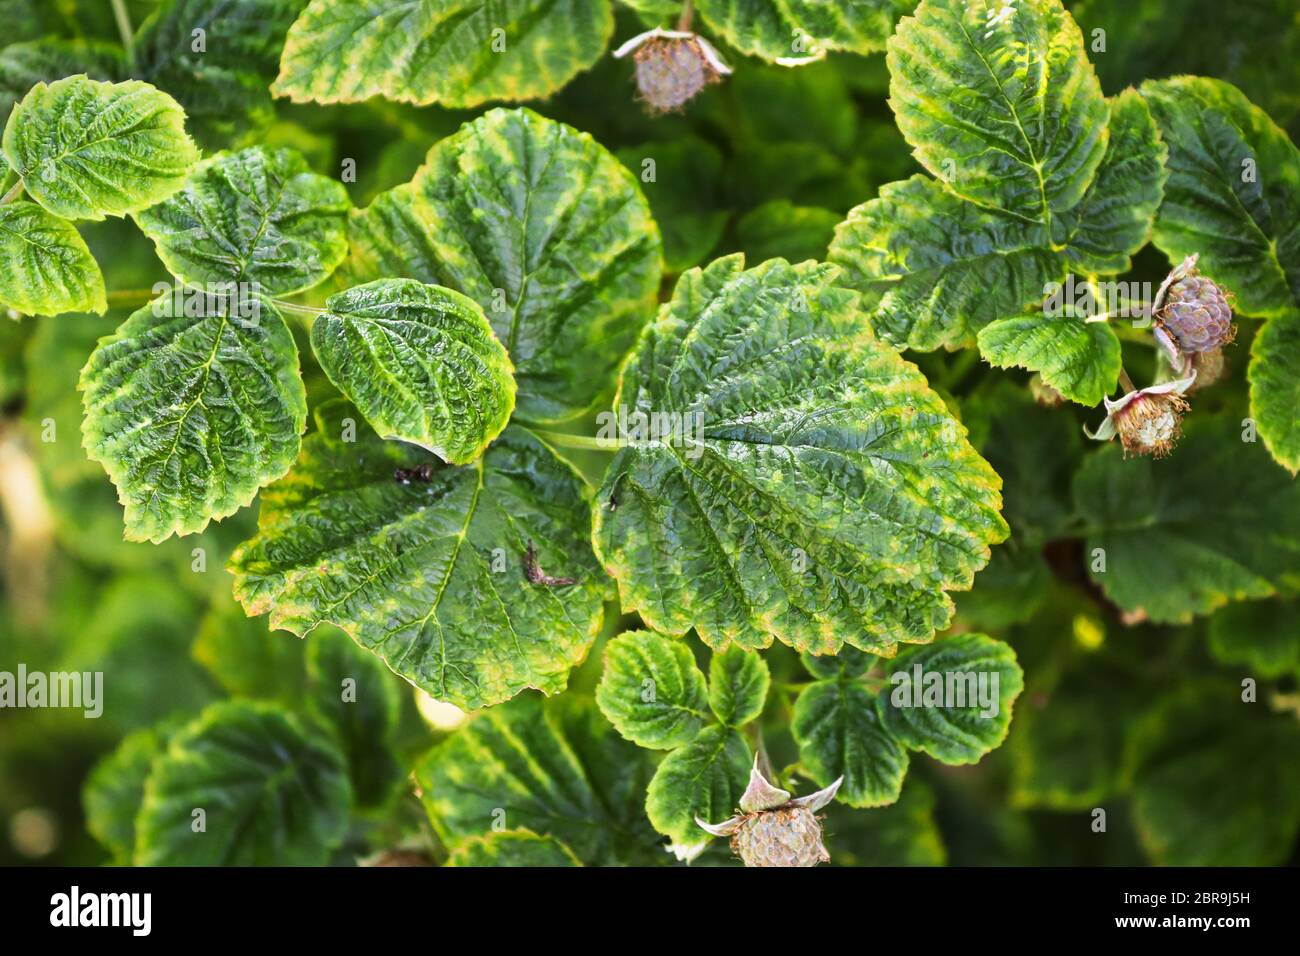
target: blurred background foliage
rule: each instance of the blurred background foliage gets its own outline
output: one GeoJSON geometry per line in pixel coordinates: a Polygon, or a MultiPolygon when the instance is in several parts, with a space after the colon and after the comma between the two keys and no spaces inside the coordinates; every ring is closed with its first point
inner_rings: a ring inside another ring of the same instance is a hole
{"type": "MultiPolygon", "coordinates": [[[[1005,480],[1006,514],[1014,532],[959,602],[954,628],[996,634],[1014,645],[1027,678],[1007,743],[973,767],[946,767],[918,756],[899,802],[877,811],[830,807],[825,829],[835,863],[849,865],[1294,863],[1300,812],[1300,624],[1295,581],[1283,582],[1275,599],[1234,603],[1181,624],[1154,624],[1113,604],[1087,574],[1087,460],[1093,470],[1115,467],[1117,449],[1086,448],[1080,429],[1096,412],[1036,405],[1026,375],[991,371],[972,351],[910,355],[965,421],[977,445],[1005,480]],[[1235,707],[1243,676],[1259,680],[1259,703],[1235,707]],[[1105,834],[1093,832],[1097,807],[1106,810],[1105,834]]],[[[335,862],[347,864],[411,840],[446,858],[404,778],[416,757],[443,738],[458,719],[388,673],[338,632],[317,631],[305,642],[244,617],[232,597],[224,559],[255,525],[255,506],[197,535],[155,546],[123,542],[114,488],[81,449],[78,374],[96,341],[125,319],[136,291],[166,278],[148,243],[129,220],[85,225],[83,232],[119,303],[108,315],[0,322],[0,574],[0,669],[104,671],[108,706],[98,721],[71,710],[0,710],[0,863],[81,864],[123,861],[122,834],[101,817],[88,829],[82,789],[93,767],[129,735],[143,753],[154,735],[225,696],[263,699],[335,728],[343,739],[359,810],[335,862]],[[338,668],[360,669],[376,685],[377,711],[344,717],[330,713],[338,668]]],[[[751,258],[820,259],[844,214],[888,183],[919,171],[892,119],[883,58],[841,55],[792,71],[724,52],[737,70],[729,81],[710,87],[683,113],[652,118],[636,103],[630,63],[607,57],[536,110],[592,134],[639,176],[662,230],[671,274],[735,250],[751,258]]],[[[1300,9],[1293,0],[1078,0],[1071,5],[1087,41],[1103,28],[1106,47],[1090,52],[1108,95],[1148,78],[1189,72],[1229,79],[1295,136],[1300,130],[1300,9]]],[[[432,144],[477,113],[385,103],[305,108],[231,93],[257,83],[224,74],[202,95],[189,91],[197,136],[207,148],[260,142],[294,146],[323,174],[338,175],[342,160],[355,159],[354,205],[409,179],[432,144]]],[[[118,34],[107,0],[0,0],[0,111],[40,79],[29,44],[58,42],[80,57],[114,58],[118,34]]],[[[777,768],[797,760],[789,712],[805,674],[794,653],[778,645],[765,655],[774,674],[767,740],[777,768]]],[[[1198,399],[1190,430],[1231,428],[1247,414],[1244,368],[1253,327],[1244,322],[1223,383],[1198,399]]],[[[632,623],[611,606],[605,632],[570,685],[590,694],[599,676],[604,639],[632,623]]],[[[1125,364],[1139,381],[1150,377],[1155,353],[1143,344],[1125,343],[1125,364]]],[[[1159,281],[1169,265],[1150,247],[1136,259],[1131,277],[1159,281]]],[[[154,81],[180,97],[195,71],[158,65],[154,81]]],[[[330,388],[299,343],[313,405],[330,388]]],[[[1191,440],[1161,471],[1171,483],[1196,449],[1191,440]]],[[[229,66],[264,81],[275,68],[254,58],[229,66]]],[[[115,756],[114,779],[130,787],[130,745],[115,756]]],[[[620,9],[617,39],[644,28],[634,12],[620,9]]],[[[145,22],[157,3],[129,0],[134,23],[145,22]]],[[[595,481],[603,459],[574,457],[595,481]]],[[[719,842],[699,862],[730,862],[719,842]]],[[[1217,494],[1233,493],[1229,474],[1217,494]]]]}

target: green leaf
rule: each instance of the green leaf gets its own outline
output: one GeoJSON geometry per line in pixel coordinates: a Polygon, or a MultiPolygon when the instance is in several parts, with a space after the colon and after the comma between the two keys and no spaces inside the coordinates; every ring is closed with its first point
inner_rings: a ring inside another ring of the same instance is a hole
{"type": "Polygon", "coordinates": [[[451,855],[445,865],[451,867],[573,867],[583,865],[565,844],[551,836],[541,836],[523,828],[494,832],[464,841],[451,855]]]}
{"type": "Polygon", "coordinates": [[[1124,667],[1099,656],[1088,656],[1070,665],[1062,676],[1028,685],[1024,701],[1018,709],[1007,746],[1012,763],[1011,799],[1015,806],[1063,811],[1088,811],[1117,796],[1123,788],[1123,755],[1127,734],[1150,706],[1150,688],[1135,681],[1124,667]]]}
{"type": "Polygon", "coordinates": [[[1185,622],[1234,600],[1271,597],[1279,587],[1300,584],[1300,489],[1259,444],[1243,441],[1243,433],[1234,420],[1224,417],[1190,422],[1180,447],[1169,461],[1122,460],[1120,448],[1113,444],[1090,455],[1074,480],[1074,494],[1079,510],[1095,529],[1085,540],[1089,556],[1104,550],[1105,567],[1090,559],[1090,573],[1109,598],[1127,612],[1142,611],[1155,622],[1185,622]]]}
{"type": "Polygon", "coordinates": [[[920,175],[881,187],[879,197],[850,210],[847,220],[837,228],[828,259],[845,269],[845,283],[863,292],[877,334],[896,346],[924,350],[972,345],[982,324],[1005,315],[1013,315],[1042,300],[1048,283],[1063,281],[1067,270],[1061,256],[1052,250],[1047,228],[965,201],[941,183],[920,175]]]}
{"type": "Polygon", "coordinates": [[[850,678],[817,681],[802,691],[795,703],[790,729],[799,746],[800,761],[819,786],[827,786],[840,776],[845,777],[837,796],[840,801],[855,807],[876,807],[890,804],[898,799],[909,764],[907,751],[884,726],[870,693],[864,685],[850,678]]]}
{"type": "Polygon", "coordinates": [[[435,832],[452,849],[501,827],[528,829],[564,842],[585,865],[632,865],[664,856],[644,817],[643,796],[653,765],[648,754],[618,736],[589,698],[571,694],[549,701],[530,694],[482,713],[435,748],[416,766],[415,776],[435,832]]]}
{"type": "Polygon", "coordinates": [[[654,749],[671,749],[688,743],[706,722],[712,722],[708,712],[709,691],[687,644],[646,631],[639,631],[620,635],[606,646],[604,671],[596,691],[596,699],[601,711],[623,737],[643,747],[654,749]]]}
{"type": "Polygon", "coordinates": [[[708,141],[688,135],[673,140],[647,143],[618,150],[617,157],[636,177],[663,236],[664,258],[668,271],[677,273],[698,264],[707,257],[721,239],[729,216],[722,194],[724,181],[722,153],[708,141]]]}
{"type": "Polygon", "coordinates": [[[759,655],[734,645],[724,650],[713,654],[710,662],[709,683],[709,705],[719,721],[726,725],[739,728],[758,718],[765,705],[770,684],[770,675],[767,665],[759,655]]]}
{"type": "Polygon", "coordinates": [[[1234,291],[1236,308],[1249,315],[1272,315],[1295,307],[1300,297],[1300,153],[1283,130],[1233,86],[1218,80],[1198,76],[1146,82],[1141,88],[1169,148],[1169,178],[1155,227],[1154,242],[1175,263],[1196,252],[1199,270],[1234,291]]]}
{"type": "Polygon", "coordinates": [[[1265,323],[1252,342],[1250,363],[1248,369],[1251,414],[1257,423],[1259,435],[1275,459],[1294,474],[1300,471],[1300,350],[1300,307],[1287,309],[1265,323]]]}
{"type": "Polygon", "coordinates": [[[380,655],[394,671],[440,700],[471,710],[506,700],[528,686],[553,694],[565,688],[569,670],[584,658],[601,625],[606,587],[588,545],[588,506],[583,485],[571,467],[523,427],[513,426],[473,465],[451,468],[412,446],[383,441],[361,423],[350,405],[336,400],[317,409],[317,431],[303,442],[302,456],[289,477],[262,493],[258,536],[241,546],[231,558],[236,595],[250,615],[271,612],[271,626],[304,634],[325,621],[339,625],[362,646],[380,655]],[[528,580],[526,557],[531,543],[541,569],[555,578],[576,578],[572,585],[553,585],[528,580]]]}
{"type": "Polygon", "coordinates": [[[1176,866],[1270,866],[1285,863],[1300,828],[1300,732],[1293,717],[1260,712],[1259,705],[1240,702],[1240,689],[1231,683],[1197,687],[1167,699],[1138,728],[1129,755],[1132,771],[1132,801],[1138,835],[1155,863],[1176,866]]]}
{"type": "Polygon", "coordinates": [[[127,539],[160,542],[172,534],[191,534],[249,504],[262,486],[285,474],[297,453],[306,415],[305,391],[298,371],[297,350],[285,320],[266,302],[260,302],[256,320],[233,317],[227,308],[180,309],[174,296],[164,296],[134,313],[113,335],[100,341],[82,373],[80,384],[84,402],[83,443],[90,458],[104,465],[124,505],[127,539]]]}
{"type": "Polygon", "coordinates": [[[619,584],[623,606],[663,633],[681,634],[693,627],[716,650],[732,641],[748,649],[767,647],[775,639],[814,653],[834,653],[844,642],[889,656],[898,642],[926,641],[948,621],[952,606],[945,589],[968,587],[993,542],[1005,537],[996,476],[969,446],[962,429],[917,371],[867,330],[853,294],[831,286],[837,270],[810,262],[795,267],[776,259],[745,272],[741,256],[731,256],[687,273],[623,370],[616,406],[681,417],[680,435],[666,440],[630,442],[614,455],[598,498],[594,536],[598,555],[619,584]]]}
{"type": "Polygon", "coordinates": [[[591,66],[607,47],[613,30],[613,16],[608,0],[440,0],[312,0],[289,31],[273,92],[297,102],[358,102],[377,95],[405,102],[470,108],[491,100],[524,100],[546,96],[567,84],[576,74],[591,66]]]}
{"type": "Polygon", "coordinates": [[[289,295],[309,289],[328,277],[347,255],[346,216],[350,204],[343,184],[311,172],[304,158],[294,150],[254,147],[234,153],[223,153],[204,161],[193,173],[180,193],[136,216],[141,229],[154,241],[159,256],[172,274],[186,284],[199,287],[230,283],[251,284],[254,292],[270,295],[289,295]]]}
{"type": "Polygon", "coordinates": [[[203,145],[218,149],[273,120],[274,110],[267,87],[275,77],[287,30],[304,6],[304,0],[164,0],[141,25],[133,43],[137,76],[171,93],[185,109],[191,131],[203,145]],[[196,51],[194,29],[206,30],[205,45],[196,51]]]}
{"type": "Polygon", "coordinates": [[[82,798],[86,816],[86,828],[98,841],[111,851],[115,863],[129,866],[135,843],[135,820],[155,758],[165,749],[167,734],[158,728],[145,728],[127,735],[112,752],[98,762],[88,776],[82,790],[82,798]]]}
{"type": "Polygon", "coordinates": [[[1129,271],[1132,256],[1150,241],[1154,220],[1163,197],[1168,152],[1144,98],[1130,88],[1109,99],[1110,109],[1109,143],[1095,177],[1079,204],[1062,216],[1067,233],[1065,253],[1072,267],[1085,274],[1115,274],[1129,271]]]}
{"type": "Polygon", "coordinates": [[[689,743],[671,752],[659,765],[646,793],[645,811],[654,829],[670,837],[674,844],[685,847],[698,845],[712,838],[695,822],[697,817],[711,823],[718,823],[734,815],[749,778],[753,757],[744,737],[734,729],[713,725],[705,728],[689,743]]]}
{"type": "Polygon", "coordinates": [[[393,676],[380,660],[359,648],[340,630],[326,627],[317,629],[307,640],[306,669],[313,690],[307,701],[308,710],[334,732],[337,743],[345,756],[356,805],[364,808],[379,807],[387,801],[405,774],[391,747],[398,720],[399,697],[393,676]]]}
{"type": "Polygon", "coordinates": [[[106,215],[120,216],[156,203],[179,189],[199,154],[184,129],[185,113],[171,97],[146,83],[131,81],[113,84],[75,75],[48,85],[39,83],[14,108],[4,132],[3,145],[7,161],[23,179],[25,189],[36,201],[62,218],[102,220],[106,215]]]}
{"type": "Polygon", "coordinates": [[[1043,381],[1056,389],[1069,400],[1088,406],[1098,406],[1103,398],[1116,390],[1122,363],[1120,343],[1115,333],[1106,322],[1090,322],[1070,314],[1051,315],[1040,312],[994,321],[979,331],[978,340],[981,355],[994,366],[1008,368],[1017,366],[1041,373],[1043,381]]]}
{"type": "Polygon", "coordinates": [[[840,50],[864,54],[881,51],[899,15],[912,7],[916,0],[856,0],[852,2],[831,4],[810,0],[696,0],[695,8],[708,27],[741,52],[772,63],[786,59],[798,61],[840,50]]]}
{"type": "Polygon", "coordinates": [[[84,74],[94,80],[114,80],[125,74],[125,63],[121,50],[105,44],[73,42],[47,37],[42,39],[9,44],[0,50],[0,117],[7,118],[13,107],[36,83],[48,83],[77,74],[84,74]]]}
{"type": "Polygon", "coordinates": [[[192,655],[228,694],[239,697],[274,699],[295,704],[301,697],[305,682],[304,651],[301,641],[288,633],[269,630],[265,620],[245,616],[237,603],[224,594],[203,618],[192,647],[192,655]]]}
{"type": "Polygon", "coordinates": [[[37,315],[56,315],[67,312],[92,312],[103,314],[107,309],[104,277],[82,238],[72,224],[55,216],[34,203],[18,201],[0,205],[0,295],[0,303],[21,313],[37,315]]]}
{"type": "Polygon", "coordinates": [[[1009,541],[994,548],[989,563],[976,577],[972,590],[958,595],[957,614],[959,619],[979,630],[999,631],[1030,619],[1046,600],[1052,579],[1050,571],[1037,550],[1009,541]]]}
{"type": "Polygon", "coordinates": [[[824,259],[841,216],[829,210],[806,206],[795,206],[787,200],[773,200],[751,210],[736,222],[737,244],[748,260],[760,262],[777,256],[795,262],[811,259],[824,259]]]}
{"type": "Polygon", "coordinates": [[[1295,601],[1272,600],[1243,602],[1230,604],[1216,612],[1209,622],[1209,647],[1214,656],[1223,663],[1250,667],[1258,678],[1278,678],[1290,674],[1300,674],[1300,629],[1295,625],[1300,619],[1300,610],[1295,601]]]}
{"type": "Polygon", "coordinates": [[[800,655],[801,661],[810,674],[819,679],[833,679],[838,678],[851,679],[865,674],[878,660],[877,656],[859,650],[846,644],[837,654],[817,656],[805,652],[800,655]]]}
{"type": "Polygon", "coordinates": [[[1037,222],[1049,223],[1055,213],[1072,208],[1082,198],[1102,160],[1107,141],[1108,107],[1085,51],[1080,30],[1058,0],[1021,0],[1013,5],[998,0],[923,0],[913,18],[904,18],[889,41],[890,101],[900,129],[920,163],[964,198],[1037,222]]]}
{"type": "Polygon", "coordinates": [[[411,184],[382,196],[349,224],[352,253],[347,273],[354,282],[402,276],[455,289],[482,305],[516,367],[519,416],[535,422],[570,418],[589,407],[608,387],[618,365],[653,309],[661,271],[659,234],[633,176],[589,136],[525,110],[492,110],[435,146],[411,184]]]}
{"type": "Polygon", "coordinates": [[[147,783],[137,822],[135,864],[145,866],[257,865],[301,866],[324,865],[331,850],[342,842],[348,825],[350,794],[342,757],[328,739],[307,734],[295,719],[272,705],[226,701],[209,707],[200,717],[173,736],[165,753],[157,759],[147,783]],[[193,810],[204,809],[206,829],[195,832],[193,810]]]}
{"type": "Polygon", "coordinates": [[[505,429],[514,406],[515,385],[510,361],[479,306],[473,300],[449,290],[407,279],[389,279],[372,282],[330,297],[311,328],[311,345],[328,378],[354,403],[382,438],[412,442],[457,465],[472,461],[505,429]]]}
{"type": "Polygon", "coordinates": [[[881,690],[877,701],[884,726],[895,738],[910,749],[922,751],[945,764],[974,764],[1004,741],[1011,719],[1013,703],[1023,688],[1023,674],[1011,646],[981,634],[962,634],[898,654],[890,680],[891,686],[881,690]]]}

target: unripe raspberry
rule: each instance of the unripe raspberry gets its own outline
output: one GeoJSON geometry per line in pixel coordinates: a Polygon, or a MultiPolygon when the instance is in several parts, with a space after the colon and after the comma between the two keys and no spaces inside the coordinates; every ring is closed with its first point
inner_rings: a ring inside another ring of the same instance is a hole
{"type": "Polygon", "coordinates": [[[741,797],[738,815],[714,826],[698,818],[696,823],[711,834],[731,837],[731,849],[749,867],[810,867],[831,859],[822,841],[822,829],[815,812],[831,801],[842,782],[842,777],[822,790],[803,798],[792,799],[790,794],[766,781],[755,763],[745,795],[741,797]]]}
{"type": "Polygon", "coordinates": [[[636,65],[636,81],[641,97],[653,114],[678,111],[707,85],[717,82],[731,71],[709,43],[693,33],[657,29],[639,35],[621,46],[613,55],[621,57],[632,51],[636,65]]]}
{"type": "Polygon", "coordinates": [[[810,867],[831,859],[822,842],[822,829],[815,813],[805,807],[791,806],[747,815],[731,838],[731,848],[748,867],[810,867]]]}
{"type": "Polygon", "coordinates": [[[1186,367],[1181,357],[1212,351],[1232,341],[1235,333],[1230,302],[1222,289],[1211,280],[1199,274],[1196,268],[1197,256],[1190,256],[1169,274],[1156,298],[1154,313],[1156,336],[1176,360],[1174,365],[1186,367]]]}

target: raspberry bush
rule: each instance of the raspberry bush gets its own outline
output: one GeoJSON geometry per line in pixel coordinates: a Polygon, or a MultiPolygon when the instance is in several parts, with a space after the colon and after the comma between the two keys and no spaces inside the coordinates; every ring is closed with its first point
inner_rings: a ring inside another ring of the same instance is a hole
{"type": "Polygon", "coordinates": [[[564,0],[375,0],[10,0],[11,42],[1,50],[0,368],[5,617],[0,629],[0,803],[15,858],[148,865],[863,865],[967,863],[1273,864],[1296,860],[1300,813],[1300,162],[1299,25],[1282,1],[1239,4],[1033,0],[564,0]],[[103,675],[102,717],[33,697],[19,671],[103,675]],[[1239,53],[1221,57],[1200,38],[1211,27],[1239,53]]]}

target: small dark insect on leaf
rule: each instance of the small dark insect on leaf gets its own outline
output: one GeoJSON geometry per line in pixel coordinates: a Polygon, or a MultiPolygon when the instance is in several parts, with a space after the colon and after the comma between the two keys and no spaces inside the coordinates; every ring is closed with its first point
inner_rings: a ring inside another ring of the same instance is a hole
{"type": "Polygon", "coordinates": [[[408,485],[414,482],[427,483],[431,481],[435,469],[430,462],[409,468],[397,468],[394,473],[394,478],[397,483],[404,485],[408,485]]]}
{"type": "Polygon", "coordinates": [[[558,587],[576,584],[576,578],[568,577],[561,578],[549,576],[542,571],[538,562],[533,542],[529,539],[524,559],[524,570],[527,580],[531,583],[544,585],[550,587],[558,587]]]}
{"type": "Polygon", "coordinates": [[[612,485],[610,493],[605,506],[611,511],[615,511],[618,505],[617,496],[619,486],[626,472],[622,472],[616,477],[612,485]]]}

